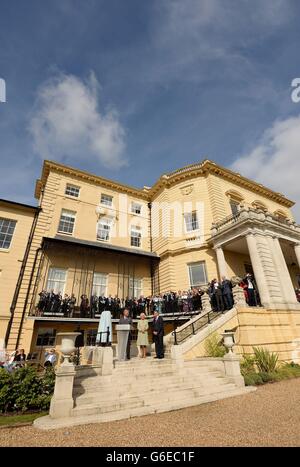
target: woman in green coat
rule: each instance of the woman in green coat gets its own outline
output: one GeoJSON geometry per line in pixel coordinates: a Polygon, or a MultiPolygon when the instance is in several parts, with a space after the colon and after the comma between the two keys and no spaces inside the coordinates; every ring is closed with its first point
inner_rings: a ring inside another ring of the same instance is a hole
{"type": "Polygon", "coordinates": [[[137,326],[138,332],[137,345],[139,349],[139,357],[142,358],[146,358],[147,345],[148,346],[149,345],[148,334],[149,325],[147,320],[145,319],[146,317],[144,313],[140,313],[140,319],[137,326]]]}

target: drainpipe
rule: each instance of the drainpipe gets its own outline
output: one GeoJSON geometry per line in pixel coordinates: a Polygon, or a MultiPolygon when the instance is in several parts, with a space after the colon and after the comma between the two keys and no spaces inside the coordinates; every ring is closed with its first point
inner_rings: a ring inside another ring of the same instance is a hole
{"type": "Polygon", "coordinates": [[[43,249],[39,247],[36,251],[33,266],[31,272],[29,283],[27,290],[25,301],[24,305],[21,319],[19,327],[17,339],[15,347],[15,349],[18,349],[18,347],[21,335],[24,320],[30,292],[31,287],[34,273],[38,256],[39,252],[43,249]]]}

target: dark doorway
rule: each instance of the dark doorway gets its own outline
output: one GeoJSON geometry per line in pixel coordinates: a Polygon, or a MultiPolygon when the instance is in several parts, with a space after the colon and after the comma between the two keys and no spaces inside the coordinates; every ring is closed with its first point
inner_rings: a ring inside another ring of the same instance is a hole
{"type": "Polygon", "coordinates": [[[254,274],[253,270],[252,265],[248,263],[244,263],[245,273],[247,274],[249,273],[254,276],[254,274]]]}

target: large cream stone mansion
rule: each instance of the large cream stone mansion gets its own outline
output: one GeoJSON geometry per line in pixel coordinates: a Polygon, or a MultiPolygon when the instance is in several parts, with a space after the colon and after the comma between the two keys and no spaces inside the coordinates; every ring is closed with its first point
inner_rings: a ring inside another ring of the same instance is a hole
{"type": "Polygon", "coordinates": [[[152,187],[135,188],[51,161],[45,161],[40,178],[36,183],[35,196],[39,205],[35,207],[0,199],[0,336],[11,350],[22,347],[28,352],[40,351],[41,346],[54,345],[56,332],[74,330],[80,325],[85,340],[97,327],[97,319],[36,316],[34,311],[42,289],[55,289],[63,293],[74,294],[78,301],[82,294],[91,295],[92,290],[121,297],[142,295],[147,296],[170,290],[186,290],[191,287],[204,285],[215,277],[244,276],[249,270],[254,272],[263,308],[254,313],[282,313],[293,318],[292,329],[298,328],[300,306],[294,294],[300,279],[300,228],[294,220],[291,208],[294,203],[281,194],[208,160],[200,162],[161,176],[152,187]]]}

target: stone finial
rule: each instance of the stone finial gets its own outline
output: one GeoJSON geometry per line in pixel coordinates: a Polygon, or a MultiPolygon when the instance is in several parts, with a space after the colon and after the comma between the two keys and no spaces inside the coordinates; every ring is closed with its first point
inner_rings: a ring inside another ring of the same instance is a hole
{"type": "Polygon", "coordinates": [[[203,296],[202,294],[201,301],[202,299],[202,308],[203,312],[207,312],[211,311],[211,306],[209,297],[206,291],[203,296]]]}
{"type": "Polygon", "coordinates": [[[233,294],[233,297],[235,306],[245,307],[248,306],[246,302],[245,295],[243,290],[238,284],[234,286],[232,290],[233,294]]]}
{"type": "Polygon", "coordinates": [[[242,278],[239,276],[232,276],[230,280],[231,280],[232,285],[235,286],[241,283],[242,282],[242,278]]]}

